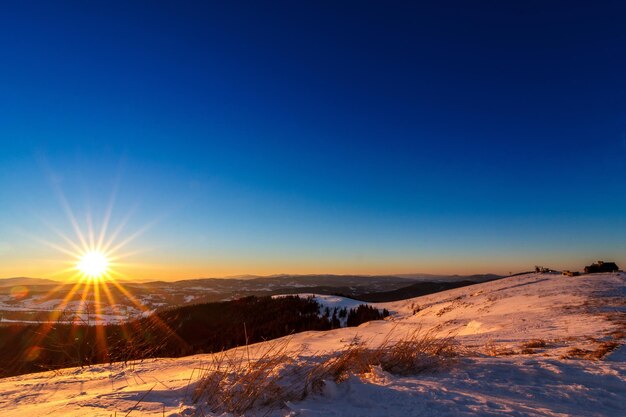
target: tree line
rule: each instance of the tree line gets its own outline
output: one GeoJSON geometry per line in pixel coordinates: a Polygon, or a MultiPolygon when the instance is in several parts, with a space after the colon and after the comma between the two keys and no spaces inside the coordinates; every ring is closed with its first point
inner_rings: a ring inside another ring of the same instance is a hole
{"type": "Polygon", "coordinates": [[[184,306],[157,311],[148,316],[118,324],[98,325],[75,324],[61,321],[41,324],[0,326],[0,373],[2,377],[38,371],[103,363],[122,362],[157,357],[178,357],[201,353],[210,353],[310,330],[322,331],[340,327],[340,318],[346,318],[347,326],[357,326],[366,321],[382,319],[390,313],[363,304],[354,309],[324,309],[315,299],[290,296],[272,298],[251,296],[236,300],[184,306]]]}

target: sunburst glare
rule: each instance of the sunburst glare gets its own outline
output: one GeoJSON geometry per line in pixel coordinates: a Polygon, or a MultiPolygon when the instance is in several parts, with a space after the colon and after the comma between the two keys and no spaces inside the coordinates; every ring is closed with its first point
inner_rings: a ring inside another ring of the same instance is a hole
{"type": "Polygon", "coordinates": [[[57,251],[65,257],[64,263],[66,267],[53,274],[62,276],[64,281],[47,292],[44,296],[46,300],[60,299],[46,321],[42,323],[33,341],[33,346],[39,346],[55,328],[55,323],[67,323],[72,325],[73,339],[80,344],[80,335],[88,331],[80,327],[95,325],[95,351],[99,357],[110,359],[106,324],[118,322],[125,337],[138,330],[138,321],[130,318],[128,309],[136,311],[153,325],[170,335],[184,347],[185,343],[163,322],[157,317],[151,317],[149,308],[133,293],[133,286],[126,287],[119,279],[129,280],[126,273],[129,268],[140,269],[149,266],[138,262],[129,263],[125,261],[146,250],[146,248],[129,250],[128,246],[156,223],[151,222],[131,233],[124,233],[123,230],[129,221],[132,212],[127,213],[115,227],[111,228],[112,213],[115,196],[114,192],[99,225],[95,225],[90,212],[85,213],[86,220],[82,226],[58,184],[55,189],[70,226],[66,232],[49,223],[45,218],[40,219],[60,238],[55,242],[48,241],[37,235],[29,235],[35,240],[57,251]]]}
{"type": "Polygon", "coordinates": [[[86,278],[94,280],[103,278],[106,274],[108,269],[109,263],[108,257],[103,253],[96,251],[89,251],[82,255],[79,261],[76,265],[76,267],[86,278]]]}

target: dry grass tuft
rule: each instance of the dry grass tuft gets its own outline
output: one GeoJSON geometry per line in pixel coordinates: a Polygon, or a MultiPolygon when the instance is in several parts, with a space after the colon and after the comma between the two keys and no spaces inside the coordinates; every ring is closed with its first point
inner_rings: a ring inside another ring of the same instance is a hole
{"type": "Polygon", "coordinates": [[[521,345],[521,349],[520,353],[523,354],[535,354],[539,351],[536,350],[539,349],[547,347],[548,345],[546,341],[542,339],[531,339],[521,345]]]}
{"type": "Polygon", "coordinates": [[[483,348],[483,352],[488,356],[494,356],[492,357],[501,356],[505,356],[514,355],[516,352],[512,349],[508,347],[499,346],[492,340],[488,340],[485,344],[483,348]]]}
{"type": "Polygon", "coordinates": [[[393,339],[394,328],[379,346],[372,348],[355,339],[340,353],[327,359],[315,367],[310,374],[313,381],[331,380],[338,383],[343,381],[351,375],[360,376],[372,372],[373,368],[377,367],[388,373],[399,375],[411,375],[439,368],[448,363],[454,358],[459,356],[460,350],[459,346],[450,334],[438,338],[435,331],[424,332],[420,329],[410,331],[399,339],[393,339]]]}
{"type": "Polygon", "coordinates": [[[545,340],[541,339],[532,339],[522,345],[523,348],[543,348],[547,346],[547,342],[545,340]]]}
{"type": "Polygon", "coordinates": [[[356,338],[338,353],[324,356],[303,357],[302,351],[288,352],[289,339],[280,339],[266,345],[263,351],[257,353],[257,358],[252,360],[246,350],[240,349],[213,355],[213,360],[200,370],[200,379],[194,388],[193,399],[196,403],[203,401],[213,413],[231,413],[239,416],[254,408],[273,409],[283,406],[286,401],[300,400],[312,393],[321,393],[327,381],[341,383],[353,375],[363,377],[379,369],[394,374],[405,375],[438,369],[459,355],[459,349],[452,336],[438,337],[433,331],[423,332],[419,329],[408,333],[399,339],[392,338],[393,329],[379,346],[372,348],[356,338]]]}
{"type": "Polygon", "coordinates": [[[290,339],[279,339],[267,344],[265,349],[256,360],[250,359],[248,350],[238,349],[213,355],[212,362],[201,369],[201,377],[193,392],[194,403],[203,400],[210,409],[215,412],[228,412],[240,415],[254,407],[274,407],[280,403],[297,398],[302,396],[297,387],[288,383],[298,376],[294,371],[295,359],[286,352],[290,339]]]}
{"type": "Polygon", "coordinates": [[[390,336],[374,351],[377,357],[372,365],[378,365],[385,371],[394,374],[403,375],[414,374],[437,368],[441,366],[452,358],[459,356],[460,348],[450,333],[443,337],[438,337],[434,330],[423,332],[420,328],[409,333],[398,341],[390,341],[390,336]]]}
{"type": "Polygon", "coordinates": [[[337,383],[343,382],[351,375],[360,375],[369,372],[375,356],[372,350],[368,348],[356,338],[341,351],[337,354],[323,358],[312,367],[307,374],[311,392],[319,392],[324,385],[326,381],[333,381],[337,383]]]}
{"type": "Polygon", "coordinates": [[[611,341],[606,342],[596,343],[595,349],[591,350],[586,349],[574,348],[569,349],[566,354],[561,357],[563,359],[576,359],[595,360],[599,360],[603,359],[606,355],[618,347],[621,344],[611,341]]]}

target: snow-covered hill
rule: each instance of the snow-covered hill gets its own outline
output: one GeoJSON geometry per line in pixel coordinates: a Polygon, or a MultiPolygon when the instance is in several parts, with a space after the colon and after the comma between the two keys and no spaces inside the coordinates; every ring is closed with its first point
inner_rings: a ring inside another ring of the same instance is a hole
{"type": "MultiPolygon", "coordinates": [[[[291,337],[288,348],[299,355],[296,361],[340,350],[356,338],[375,346],[390,334],[397,338],[416,328],[431,329],[441,335],[454,334],[465,354],[451,366],[415,376],[397,376],[378,370],[367,377],[352,377],[339,384],[328,382],[322,392],[271,411],[270,415],[311,416],[565,416],[624,416],[626,400],[626,357],[623,344],[626,331],[626,313],[625,274],[600,274],[571,277],[549,274],[528,274],[456,289],[403,301],[373,305],[396,313],[386,320],[367,323],[357,328],[344,328],[326,332],[305,332],[291,337]],[[596,360],[618,345],[602,359],[596,360]]],[[[71,416],[152,415],[156,416],[209,415],[208,410],[192,402],[191,393],[201,367],[211,361],[211,355],[198,355],[184,358],[149,360],[127,366],[116,364],[27,375],[0,380],[0,412],[1,416],[44,415],[71,416]]],[[[264,343],[250,346],[247,353],[253,357],[267,349],[264,343]]]]}
{"type": "Polygon", "coordinates": [[[340,296],[334,295],[329,295],[309,293],[300,293],[296,294],[287,294],[272,296],[276,297],[297,296],[303,298],[312,298],[317,302],[324,308],[328,307],[330,309],[352,309],[356,308],[360,305],[368,305],[372,304],[340,296]]]}
{"type": "MultiPolygon", "coordinates": [[[[360,301],[345,297],[334,295],[329,295],[309,293],[300,293],[296,294],[286,294],[273,296],[274,298],[288,296],[297,296],[301,298],[312,298],[319,304],[321,309],[320,314],[330,318],[336,313],[341,327],[346,327],[348,320],[347,314],[346,312],[357,308],[361,305],[370,306],[374,306],[378,304],[360,301]],[[345,314],[340,314],[343,309],[345,314]]],[[[379,303],[378,305],[383,305],[379,303]]]]}

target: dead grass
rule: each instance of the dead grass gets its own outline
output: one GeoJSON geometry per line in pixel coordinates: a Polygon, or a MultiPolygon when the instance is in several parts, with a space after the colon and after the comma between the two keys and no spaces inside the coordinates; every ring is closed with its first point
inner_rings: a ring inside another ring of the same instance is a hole
{"type": "Polygon", "coordinates": [[[560,358],[565,359],[576,359],[595,360],[599,360],[603,359],[606,355],[618,347],[620,344],[612,341],[603,342],[597,343],[593,350],[589,349],[573,348],[570,349],[560,358]]]}
{"type": "Polygon", "coordinates": [[[305,357],[302,351],[288,351],[289,339],[281,339],[267,344],[251,359],[247,350],[239,349],[214,355],[212,362],[200,369],[200,378],[195,386],[192,397],[195,403],[205,404],[211,412],[241,415],[254,408],[270,411],[282,406],[288,401],[301,400],[311,393],[321,393],[327,381],[341,383],[353,375],[362,377],[373,372],[375,368],[394,374],[406,375],[439,369],[461,353],[459,347],[450,335],[439,337],[432,331],[413,330],[399,337],[393,329],[377,347],[372,347],[355,337],[341,352],[330,355],[305,357]]]}
{"type": "Polygon", "coordinates": [[[420,305],[413,302],[410,306],[413,316],[422,310],[422,308],[420,305]]]}
{"type": "Polygon", "coordinates": [[[212,412],[228,412],[240,415],[254,407],[270,407],[275,406],[277,401],[286,401],[298,398],[299,387],[289,385],[288,380],[298,376],[284,370],[294,369],[295,358],[287,354],[289,339],[285,338],[267,344],[265,349],[256,360],[250,359],[248,348],[235,350],[213,355],[212,362],[200,369],[201,377],[193,392],[193,401],[197,402],[203,400],[212,412]]]}
{"type": "Polygon", "coordinates": [[[460,355],[460,346],[455,342],[454,337],[450,334],[440,338],[434,331],[421,332],[421,328],[408,333],[400,340],[392,341],[389,336],[374,352],[376,356],[371,365],[378,365],[385,371],[394,374],[403,375],[414,374],[441,367],[451,359],[460,355]]]}
{"type": "Polygon", "coordinates": [[[529,349],[536,348],[544,348],[547,346],[547,342],[545,340],[541,339],[532,339],[522,345],[523,348],[531,348],[529,349]]]}
{"type": "Polygon", "coordinates": [[[514,355],[516,352],[512,349],[508,347],[502,346],[497,345],[493,340],[488,340],[485,344],[483,348],[483,353],[489,356],[494,356],[492,357],[501,356],[505,356],[514,355]]]}
{"type": "Polygon", "coordinates": [[[378,367],[388,373],[399,375],[411,375],[439,368],[461,354],[460,347],[450,334],[439,338],[434,330],[424,332],[420,328],[408,332],[397,339],[393,337],[394,330],[387,335],[381,344],[374,348],[370,347],[366,344],[355,340],[337,355],[330,357],[316,367],[312,372],[313,380],[332,380],[336,382],[342,382],[351,375],[361,375],[372,372],[373,367],[378,367]]]}
{"type": "Polygon", "coordinates": [[[454,305],[449,305],[439,310],[436,314],[439,317],[453,310],[454,310],[454,305]]]}
{"type": "Polygon", "coordinates": [[[506,346],[498,345],[492,339],[486,342],[482,350],[483,353],[489,356],[508,356],[518,354],[535,354],[539,353],[538,349],[546,348],[549,343],[542,339],[532,339],[521,344],[519,350],[506,346]]]}
{"type": "Polygon", "coordinates": [[[545,340],[541,339],[531,339],[521,345],[520,354],[534,354],[538,353],[538,349],[545,348],[549,345],[545,340]]]}

